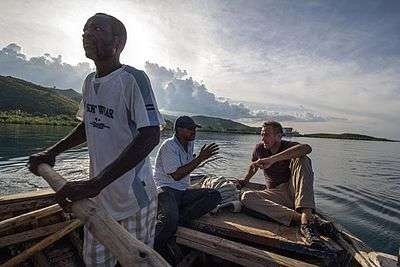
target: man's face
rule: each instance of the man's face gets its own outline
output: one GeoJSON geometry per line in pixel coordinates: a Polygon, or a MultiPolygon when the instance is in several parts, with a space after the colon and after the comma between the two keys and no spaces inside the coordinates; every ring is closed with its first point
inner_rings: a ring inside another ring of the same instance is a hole
{"type": "Polygon", "coordinates": [[[186,141],[193,141],[195,140],[196,132],[196,128],[194,127],[190,128],[178,128],[178,133],[180,137],[181,138],[186,141]]]}
{"type": "Polygon", "coordinates": [[[105,16],[100,15],[96,15],[88,19],[84,27],[82,36],[83,40],[83,46],[87,57],[95,61],[109,59],[115,56],[117,52],[117,44],[116,37],[113,33],[111,23],[109,18],[105,16]]]}
{"type": "Polygon", "coordinates": [[[281,142],[281,139],[282,135],[276,131],[273,127],[269,127],[263,127],[261,131],[261,139],[265,147],[269,149],[273,147],[275,145],[281,142]]]}

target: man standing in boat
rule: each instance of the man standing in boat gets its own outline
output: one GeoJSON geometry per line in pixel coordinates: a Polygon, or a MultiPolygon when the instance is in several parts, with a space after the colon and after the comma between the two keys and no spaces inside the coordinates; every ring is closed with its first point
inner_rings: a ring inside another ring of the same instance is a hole
{"type": "Polygon", "coordinates": [[[158,212],[156,228],[154,249],[158,252],[168,261],[172,264],[177,263],[175,258],[179,258],[179,250],[175,244],[174,237],[178,224],[183,225],[194,219],[198,218],[212,210],[221,202],[221,198],[220,193],[216,190],[207,188],[189,189],[190,183],[190,173],[197,168],[200,164],[218,153],[219,146],[214,143],[202,147],[197,158],[193,153],[196,128],[201,127],[194,122],[193,119],[187,116],[182,116],[177,118],[174,125],[175,135],[164,141],[160,148],[156,157],[154,179],[159,192],[158,197],[158,212]]]}
{"type": "Polygon", "coordinates": [[[266,190],[258,191],[248,191],[244,193],[241,198],[242,204],[248,209],[259,215],[272,219],[287,226],[292,225],[300,225],[300,232],[308,245],[319,245],[320,241],[318,231],[325,233],[330,226],[327,222],[315,219],[313,213],[315,210],[314,191],[313,187],[314,177],[310,158],[305,156],[313,151],[308,144],[300,144],[300,143],[282,140],[283,130],[280,123],[274,121],[270,121],[263,124],[261,132],[261,142],[257,144],[253,151],[251,163],[246,176],[239,181],[239,186],[244,187],[260,168],[263,169],[266,182],[266,190]]]}
{"type": "MultiPolygon", "coordinates": [[[[109,214],[139,240],[150,246],[153,246],[157,203],[156,190],[152,175],[151,167],[148,155],[159,142],[160,136],[160,125],[164,121],[158,110],[154,95],[147,75],[142,71],[120,63],[120,55],[126,43],[127,35],[125,27],[121,21],[114,17],[103,13],[97,13],[86,22],[83,31],[83,46],[87,57],[93,60],[96,66],[96,72],[88,75],[84,82],[82,91],[83,97],[76,117],[81,121],[69,135],[43,152],[30,156],[30,170],[37,175],[37,166],[43,162],[54,166],[56,156],[65,151],[87,141],[90,161],[90,179],[81,181],[70,181],[61,188],[55,195],[57,202],[65,207],[72,201],[88,198],[92,198],[107,210],[109,214]]],[[[116,258],[100,243],[90,234],[90,225],[86,225],[84,229],[84,260],[87,266],[115,266],[116,258]]]]}

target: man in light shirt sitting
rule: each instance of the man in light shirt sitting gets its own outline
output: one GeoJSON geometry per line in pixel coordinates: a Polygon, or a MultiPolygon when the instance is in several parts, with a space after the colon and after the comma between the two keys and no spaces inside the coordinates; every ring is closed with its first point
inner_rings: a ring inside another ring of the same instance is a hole
{"type": "Polygon", "coordinates": [[[202,127],[194,122],[193,119],[187,116],[181,116],[176,119],[174,127],[175,132],[174,136],[164,141],[160,148],[156,157],[154,179],[159,192],[158,197],[158,212],[155,237],[155,248],[165,259],[173,264],[174,259],[169,246],[174,246],[174,236],[178,225],[185,225],[191,220],[198,218],[215,208],[221,202],[221,197],[218,191],[206,188],[190,189],[190,173],[197,168],[200,164],[213,156],[218,154],[218,145],[214,143],[202,147],[197,157],[193,153],[196,128],[202,127]]]}

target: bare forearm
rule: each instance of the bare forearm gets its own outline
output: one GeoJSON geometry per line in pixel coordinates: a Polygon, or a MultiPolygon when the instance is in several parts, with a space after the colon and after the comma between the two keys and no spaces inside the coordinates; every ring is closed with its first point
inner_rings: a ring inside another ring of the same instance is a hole
{"type": "Polygon", "coordinates": [[[202,160],[198,157],[197,157],[187,164],[180,167],[173,173],[171,175],[174,180],[177,181],[181,180],[183,178],[189,174],[201,164],[202,160]]]}
{"type": "Polygon", "coordinates": [[[253,167],[251,164],[246,175],[244,178],[244,180],[249,181],[255,174],[258,170],[258,168],[257,167],[253,167]]]}
{"type": "Polygon", "coordinates": [[[97,180],[95,182],[101,190],[114,181],[133,168],[148,156],[152,150],[156,147],[159,142],[160,138],[160,130],[158,126],[150,127],[141,128],[138,135],[131,144],[127,146],[125,150],[121,153],[119,157],[105,168],[95,179],[97,180]]]}
{"type": "Polygon", "coordinates": [[[205,161],[218,154],[219,147],[216,143],[212,143],[208,145],[205,145],[201,148],[198,156],[190,162],[187,164],[180,167],[174,172],[170,174],[174,180],[178,181],[182,179],[189,174],[195,169],[204,161],[205,161]]]}
{"type": "Polygon", "coordinates": [[[299,144],[281,152],[270,157],[272,159],[276,162],[284,160],[290,160],[288,159],[298,158],[306,155],[310,153],[311,153],[312,150],[310,146],[306,144],[299,144]]]}
{"type": "Polygon", "coordinates": [[[58,142],[54,145],[46,149],[49,153],[54,155],[55,156],[56,156],[67,150],[86,142],[85,124],[82,121],[78,126],[73,129],[67,136],[58,142]]]}

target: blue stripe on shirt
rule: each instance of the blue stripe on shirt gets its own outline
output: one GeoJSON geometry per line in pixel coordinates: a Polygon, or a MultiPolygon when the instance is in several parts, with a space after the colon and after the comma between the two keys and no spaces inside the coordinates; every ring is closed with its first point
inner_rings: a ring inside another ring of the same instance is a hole
{"type": "Polygon", "coordinates": [[[132,67],[128,66],[126,69],[127,72],[133,75],[139,87],[140,92],[142,96],[147,112],[150,124],[152,125],[156,125],[160,124],[159,118],[156,110],[154,107],[153,99],[151,95],[151,86],[146,74],[142,71],[136,69],[132,67]]]}

